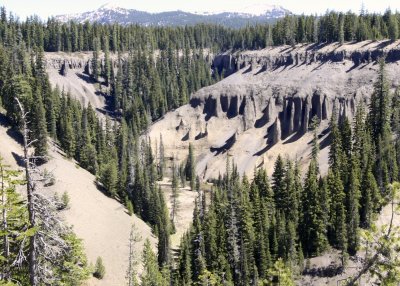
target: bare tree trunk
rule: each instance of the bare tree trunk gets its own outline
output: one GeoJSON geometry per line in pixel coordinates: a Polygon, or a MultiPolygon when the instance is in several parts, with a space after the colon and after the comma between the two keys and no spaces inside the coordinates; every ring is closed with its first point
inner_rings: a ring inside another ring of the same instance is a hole
{"type": "Polygon", "coordinates": [[[138,285],[136,278],[137,273],[135,268],[138,263],[137,259],[136,259],[134,251],[135,251],[135,247],[136,243],[140,241],[142,239],[138,232],[137,228],[133,225],[132,225],[130,234],[129,245],[129,259],[128,263],[129,263],[127,272],[128,286],[134,286],[138,285]]]}
{"type": "MultiPolygon", "coordinates": [[[[20,108],[23,127],[23,144],[24,154],[25,170],[27,189],[28,212],[29,220],[29,228],[33,228],[36,226],[35,213],[33,202],[34,183],[31,177],[30,170],[30,158],[28,150],[29,146],[32,142],[28,143],[28,136],[29,130],[27,126],[27,113],[25,113],[24,108],[18,99],[16,97],[16,100],[20,108]]],[[[36,246],[36,234],[30,235],[29,247],[29,255],[28,257],[30,282],[31,286],[35,286],[38,285],[37,276],[37,269],[36,246]]]]}

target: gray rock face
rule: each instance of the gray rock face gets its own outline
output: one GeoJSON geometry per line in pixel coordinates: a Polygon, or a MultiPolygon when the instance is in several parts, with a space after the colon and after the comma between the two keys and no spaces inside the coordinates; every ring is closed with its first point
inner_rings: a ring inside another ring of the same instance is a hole
{"type": "Polygon", "coordinates": [[[384,57],[387,63],[392,63],[400,60],[400,47],[386,48],[390,43],[384,42],[378,45],[365,47],[361,46],[357,46],[357,48],[347,49],[344,46],[341,50],[337,48],[328,50],[324,50],[324,46],[308,45],[304,47],[292,47],[286,46],[279,51],[275,49],[263,50],[263,52],[244,52],[226,53],[215,56],[213,63],[213,68],[220,71],[225,71],[225,75],[227,76],[245,67],[249,67],[249,71],[253,70],[255,66],[261,66],[263,71],[273,70],[283,66],[291,66],[308,65],[314,63],[324,64],[329,62],[336,63],[347,61],[351,61],[355,67],[364,64],[376,62],[379,58],[384,57]]]}
{"type": "Polygon", "coordinates": [[[60,72],[61,75],[66,76],[67,76],[67,74],[69,69],[69,65],[65,60],[61,67],[60,72]]]}
{"type": "Polygon", "coordinates": [[[315,115],[320,121],[329,120],[335,108],[338,115],[338,121],[346,117],[352,118],[359,100],[367,103],[372,90],[372,84],[375,79],[377,67],[376,61],[383,56],[388,64],[389,77],[395,78],[398,71],[397,64],[400,60],[400,48],[397,44],[391,45],[387,43],[369,42],[356,45],[340,46],[336,45],[317,47],[313,46],[285,47],[274,48],[260,51],[242,52],[231,54],[227,53],[216,56],[213,62],[213,68],[232,75],[220,83],[208,88],[203,89],[193,95],[190,102],[191,106],[202,108],[206,121],[213,117],[226,118],[230,119],[239,116],[242,121],[242,132],[254,128],[267,128],[267,137],[271,145],[296,133],[302,135],[308,131],[312,119],[315,115]]]}
{"type": "MultiPolygon", "coordinates": [[[[181,163],[187,159],[187,150],[189,141],[194,148],[196,160],[196,172],[202,179],[215,178],[224,173],[227,159],[237,164],[239,173],[252,176],[255,168],[265,167],[268,172],[272,171],[275,160],[279,154],[299,161],[304,171],[310,158],[312,133],[308,133],[313,116],[319,118],[321,123],[318,129],[321,143],[326,141],[328,134],[328,123],[335,109],[339,121],[349,117],[351,121],[359,103],[367,105],[376,79],[379,66],[375,61],[382,55],[386,56],[386,72],[393,89],[400,85],[400,41],[392,43],[368,42],[341,45],[333,44],[318,47],[307,45],[277,47],[259,51],[247,51],[215,56],[213,60],[213,68],[231,74],[216,84],[202,89],[191,95],[190,104],[168,113],[164,118],[150,127],[149,135],[153,143],[162,134],[167,156],[174,154],[181,163]],[[192,130],[193,136],[187,136],[188,129],[181,127],[177,128],[182,120],[192,130]]],[[[327,144],[320,145],[325,147],[320,152],[319,161],[321,173],[326,172],[328,167],[328,151],[327,144]]]]}
{"type": "Polygon", "coordinates": [[[76,58],[71,58],[59,56],[52,58],[47,58],[46,60],[46,64],[47,68],[59,69],[60,71],[66,67],[66,68],[71,69],[78,69],[83,70],[86,64],[87,60],[76,58]]]}
{"type": "Polygon", "coordinates": [[[91,75],[92,73],[92,67],[90,59],[89,61],[87,61],[84,67],[84,73],[88,75],[91,75]]]}
{"type": "Polygon", "coordinates": [[[303,134],[307,132],[312,119],[315,115],[321,121],[330,119],[334,108],[336,108],[339,121],[346,117],[350,118],[354,115],[358,100],[366,100],[366,97],[357,98],[353,96],[337,96],[331,97],[323,94],[316,90],[312,93],[305,96],[291,95],[281,96],[273,91],[263,89],[258,86],[254,86],[254,89],[249,88],[240,93],[236,89],[236,93],[229,96],[225,94],[218,95],[215,88],[213,89],[214,93],[206,96],[208,89],[204,89],[193,96],[191,102],[193,108],[200,107],[207,121],[212,117],[226,118],[231,119],[239,116],[242,120],[243,132],[252,128],[268,128],[269,137],[271,145],[296,133],[303,134]]]}

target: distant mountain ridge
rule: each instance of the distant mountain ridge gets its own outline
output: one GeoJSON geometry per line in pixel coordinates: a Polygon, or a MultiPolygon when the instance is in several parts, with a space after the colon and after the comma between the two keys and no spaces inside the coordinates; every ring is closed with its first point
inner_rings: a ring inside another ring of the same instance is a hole
{"type": "Polygon", "coordinates": [[[196,12],[172,11],[156,13],[152,13],[133,9],[127,9],[111,4],[106,4],[95,10],[82,13],[62,15],[55,16],[56,19],[62,22],[67,22],[71,20],[81,23],[88,21],[91,22],[96,22],[104,24],[118,23],[123,25],[136,24],[147,26],[176,26],[193,25],[201,23],[207,23],[218,24],[234,28],[239,28],[249,24],[253,24],[271,22],[283,17],[287,14],[292,14],[289,10],[277,5],[266,5],[262,4],[249,6],[239,10],[226,10],[218,12],[196,12]]]}

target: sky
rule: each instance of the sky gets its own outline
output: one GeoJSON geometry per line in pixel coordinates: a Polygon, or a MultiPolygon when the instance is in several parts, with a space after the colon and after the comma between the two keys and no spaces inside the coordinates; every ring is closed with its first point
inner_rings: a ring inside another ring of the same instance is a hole
{"type": "Polygon", "coordinates": [[[256,4],[274,4],[279,5],[291,11],[296,14],[323,14],[327,9],[332,10],[345,12],[350,10],[354,12],[359,12],[363,2],[366,9],[370,12],[378,12],[382,13],[389,7],[393,10],[400,10],[400,0],[394,0],[312,0],[273,0],[269,1],[261,0],[116,0],[118,1],[106,0],[0,0],[0,6],[5,6],[7,11],[11,11],[23,20],[28,16],[35,14],[46,20],[49,16],[75,13],[79,13],[94,10],[103,5],[110,2],[124,8],[129,8],[151,12],[156,12],[178,10],[193,12],[216,12],[230,9],[235,10],[256,4]]]}

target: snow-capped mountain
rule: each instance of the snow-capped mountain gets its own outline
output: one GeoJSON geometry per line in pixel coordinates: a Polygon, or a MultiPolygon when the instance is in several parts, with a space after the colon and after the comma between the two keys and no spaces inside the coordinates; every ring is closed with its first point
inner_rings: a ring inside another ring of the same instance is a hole
{"type": "Polygon", "coordinates": [[[128,24],[129,22],[123,20],[128,20],[130,15],[133,14],[140,13],[139,11],[128,9],[123,8],[116,5],[112,3],[108,3],[100,7],[96,10],[82,13],[62,15],[56,16],[56,20],[57,19],[62,22],[68,22],[69,20],[73,20],[82,23],[87,21],[91,22],[110,23],[115,22],[119,22],[122,24],[128,24]]]}
{"type": "Polygon", "coordinates": [[[82,23],[86,21],[102,23],[112,23],[116,22],[124,25],[131,24],[138,24],[148,26],[152,25],[157,26],[169,26],[192,25],[200,23],[207,23],[220,24],[225,26],[237,28],[245,25],[266,22],[271,22],[284,16],[292,13],[288,10],[278,5],[269,5],[263,4],[246,6],[242,9],[228,9],[217,12],[193,12],[175,11],[155,13],[140,11],[133,9],[123,8],[113,3],[109,3],[100,7],[96,10],[82,13],[66,15],[60,15],[55,17],[58,21],[65,22],[72,20],[82,23]]]}
{"type": "Polygon", "coordinates": [[[284,16],[289,13],[290,15],[290,11],[278,5],[263,4],[259,3],[261,4],[256,4],[244,7],[240,9],[232,9],[232,8],[216,12],[196,12],[196,14],[208,15],[229,14],[237,14],[248,17],[255,17],[268,16],[272,18],[280,18],[284,16]]]}

